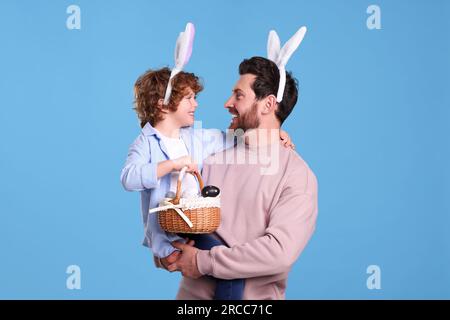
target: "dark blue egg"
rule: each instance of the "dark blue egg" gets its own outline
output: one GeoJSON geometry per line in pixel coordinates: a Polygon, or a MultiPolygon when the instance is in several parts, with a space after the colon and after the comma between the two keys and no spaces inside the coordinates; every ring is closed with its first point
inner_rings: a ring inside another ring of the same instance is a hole
{"type": "Polygon", "coordinates": [[[220,191],[216,186],[208,185],[210,186],[206,186],[203,188],[201,193],[203,197],[216,197],[219,195],[220,191]]]}

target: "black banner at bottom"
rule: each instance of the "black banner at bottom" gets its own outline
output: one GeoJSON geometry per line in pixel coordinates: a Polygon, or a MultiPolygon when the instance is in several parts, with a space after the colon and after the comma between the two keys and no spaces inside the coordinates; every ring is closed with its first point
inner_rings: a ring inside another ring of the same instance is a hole
{"type": "Polygon", "coordinates": [[[428,317],[434,314],[445,314],[450,305],[450,301],[446,300],[435,301],[431,300],[320,300],[247,301],[212,301],[156,300],[5,300],[0,303],[3,313],[8,314],[10,310],[16,317],[29,312],[35,317],[39,315],[56,315],[60,318],[66,318],[75,317],[79,319],[94,316],[121,318],[130,318],[137,313],[149,319],[266,319],[291,318],[298,319],[312,316],[319,317],[325,316],[334,318],[338,316],[343,316],[347,317],[356,316],[360,319],[373,317],[382,318],[389,316],[398,315],[403,317],[410,315],[416,317],[420,312],[424,312],[428,317]]]}

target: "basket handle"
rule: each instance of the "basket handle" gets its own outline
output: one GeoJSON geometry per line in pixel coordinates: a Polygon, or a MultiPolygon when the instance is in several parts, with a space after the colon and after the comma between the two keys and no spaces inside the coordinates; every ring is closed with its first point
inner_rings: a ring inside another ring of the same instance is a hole
{"type": "MultiPolygon", "coordinates": [[[[177,188],[176,195],[172,203],[176,205],[179,204],[180,199],[181,195],[181,183],[184,177],[188,167],[186,166],[182,168],[182,169],[180,172],[177,183],[177,188]]],[[[199,184],[200,190],[202,190],[204,186],[203,180],[202,180],[201,176],[198,171],[193,171],[195,172],[188,172],[194,175],[197,179],[199,184]]]]}

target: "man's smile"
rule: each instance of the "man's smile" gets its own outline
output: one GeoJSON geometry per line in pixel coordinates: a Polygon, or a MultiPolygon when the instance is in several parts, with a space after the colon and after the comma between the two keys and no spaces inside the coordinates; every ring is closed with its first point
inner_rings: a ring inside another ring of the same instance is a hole
{"type": "Polygon", "coordinates": [[[237,110],[235,109],[237,108],[230,108],[229,111],[232,117],[230,123],[232,123],[238,119],[239,118],[239,114],[237,110]]]}

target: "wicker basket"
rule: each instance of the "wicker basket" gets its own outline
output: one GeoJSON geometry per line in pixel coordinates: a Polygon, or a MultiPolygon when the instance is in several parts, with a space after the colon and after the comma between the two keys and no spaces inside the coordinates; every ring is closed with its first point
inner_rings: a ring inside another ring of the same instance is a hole
{"type": "MultiPolygon", "coordinates": [[[[214,232],[218,227],[220,223],[220,204],[218,207],[216,202],[221,200],[220,199],[210,198],[204,198],[193,200],[196,204],[190,205],[190,199],[181,199],[181,185],[186,169],[185,167],[180,173],[177,185],[177,189],[175,198],[165,203],[168,204],[178,205],[178,209],[169,209],[160,211],[158,215],[158,221],[164,231],[175,233],[202,234],[214,232]],[[190,221],[192,226],[188,226],[190,221]]],[[[191,173],[196,176],[201,190],[203,189],[203,180],[198,172],[191,173]]]]}

